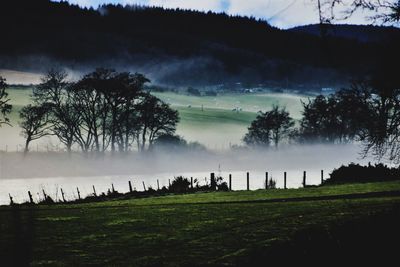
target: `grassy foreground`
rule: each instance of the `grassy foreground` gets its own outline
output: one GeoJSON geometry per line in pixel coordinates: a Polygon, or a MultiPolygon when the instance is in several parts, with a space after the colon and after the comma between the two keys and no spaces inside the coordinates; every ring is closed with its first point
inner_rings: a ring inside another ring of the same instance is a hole
{"type": "MultiPolygon", "coordinates": [[[[262,190],[250,192],[202,193],[187,195],[173,195],[155,198],[137,199],[123,199],[98,203],[26,207],[0,207],[0,256],[5,266],[89,266],[247,266],[266,265],[273,260],[283,262],[289,259],[336,253],[334,258],[338,259],[338,253],[346,253],[351,250],[353,256],[357,256],[357,248],[378,250],[368,244],[399,237],[398,220],[400,200],[400,182],[377,183],[331,186],[293,190],[262,190]]],[[[362,251],[364,260],[368,258],[369,251],[362,251]]],[[[381,253],[391,253],[392,251],[382,249],[381,253]]],[[[385,244],[380,243],[376,246],[382,248],[385,244]]]]}

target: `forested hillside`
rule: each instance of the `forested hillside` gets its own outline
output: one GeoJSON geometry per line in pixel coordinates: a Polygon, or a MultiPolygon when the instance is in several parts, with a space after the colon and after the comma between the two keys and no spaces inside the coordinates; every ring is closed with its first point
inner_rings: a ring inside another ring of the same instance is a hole
{"type": "Polygon", "coordinates": [[[370,66],[398,47],[393,40],[397,34],[391,35],[390,42],[361,42],[344,38],[330,37],[323,38],[303,33],[281,30],[270,26],[267,22],[245,17],[234,17],[223,14],[133,6],[108,5],[95,9],[83,9],[65,2],[57,3],[46,0],[0,1],[0,24],[9,26],[2,28],[0,46],[0,68],[8,68],[21,70],[38,69],[46,70],[50,65],[56,64],[79,70],[100,66],[123,68],[143,72],[159,83],[188,85],[197,84],[204,85],[239,82],[255,85],[269,81],[288,86],[303,84],[315,84],[319,86],[328,86],[345,82],[351,77],[368,71],[370,66]]]}

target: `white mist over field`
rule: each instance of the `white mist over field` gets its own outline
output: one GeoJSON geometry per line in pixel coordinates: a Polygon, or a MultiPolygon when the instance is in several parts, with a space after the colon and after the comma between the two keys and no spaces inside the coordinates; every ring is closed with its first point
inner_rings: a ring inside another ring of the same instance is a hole
{"type": "MultiPolygon", "coordinates": [[[[320,171],[324,170],[326,179],[332,170],[350,162],[366,163],[371,159],[360,159],[361,146],[355,144],[339,145],[299,145],[283,146],[278,150],[273,149],[267,150],[233,149],[230,145],[241,145],[241,140],[251,122],[256,116],[256,111],[269,109],[274,105],[285,106],[293,118],[300,119],[302,107],[301,102],[307,99],[305,95],[264,93],[258,94],[228,94],[216,97],[196,97],[173,93],[156,93],[156,95],[180,111],[181,119],[176,132],[189,141],[197,141],[208,147],[208,151],[192,152],[163,152],[119,154],[93,157],[86,157],[81,153],[73,153],[70,157],[53,137],[46,137],[31,144],[31,152],[24,158],[22,151],[24,140],[20,135],[18,112],[24,106],[30,103],[31,89],[9,89],[9,95],[14,108],[10,116],[13,127],[0,127],[0,204],[9,204],[9,193],[14,197],[14,201],[23,202],[27,200],[27,190],[32,191],[38,200],[43,189],[55,199],[59,198],[60,188],[62,188],[70,200],[76,198],[76,190],[78,186],[83,197],[91,193],[94,184],[98,193],[107,191],[113,183],[117,191],[128,192],[128,181],[132,181],[135,188],[139,191],[143,190],[142,181],[148,187],[157,188],[157,179],[161,187],[168,185],[168,180],[180,175],[196,178],[200,184],[208,183],[211,171],[221,176],[227,181],[229,174],[233,174],[233,189],[237,190],[246,189],[246,172],[250,172],[250,189],[264,188],[265,171],[276,181],[278,187],[283,187],[283,172],[288,172],[288,186],[294,188],[301,187],[303,171],[307,171],[307,184],[319,184],[321,180],[320,171]],[[236,113],[231,110],[239,106],[244,112],[236,113]]],[[[5,74],[8,81],[18,84],[38,83],[41,75],[8,71],[3,70],[0,75],[5,74]]]]}
{"type": "Polygon", "coordinates": [[[160,182],[160,186],[168,186],[168,180],[180,175],[197,178],[202,185],[209,181],[210,173],[214,172],[222,177],[227,181],[229,174],[233,174],[233,189],[239,190],[246,188],[246,172],[250,172],[251,189],[264,188],[265,172],[269,172],[270,177],[277,181],[277,186],[282,187],[284,170],[288,173],[288,186],[296,188],[301,186],[303,171],[307,171],[308,184],[319,184],[321,180],[320,171],[324,169],[325,179],[333,169],[352,162],[367,163],[369,159],[361,159],[359,153],[360,147],[356,145],[306,145],[302,146],[289,146],[276,150],[257,151],[253,150],[233,150],[222,152],[208,152],[168,153],[158,152],[125,156],[113,156],[108,155],[94,159],[75,154],[70,157],[64,153],[35,153],[29,154],[25,157],[20,153],[1,153],[0,164],[0,204],[7,204],[9,192],[14,197],[15,201],[27,201],[27,191],[40,192],[43,188],[56,199],[58,190],[62,187],[72,200],[76,191],[76,187],[79,187],[83,195],[92,193],[92,185],[96,186],[98,192],[104,192],[111,187],[111,182],[119,192],[128,192],[128,180],[132,181],[137,190],[143,190],[142,182],[157,189],[157,178],[160,182]]]}

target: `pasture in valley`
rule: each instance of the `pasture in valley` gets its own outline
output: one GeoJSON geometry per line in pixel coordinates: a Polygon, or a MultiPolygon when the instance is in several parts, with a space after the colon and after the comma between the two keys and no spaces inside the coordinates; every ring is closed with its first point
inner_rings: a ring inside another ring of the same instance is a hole
{"type": "MultiPolygon", "coordinates": [[[[178,124],[177,133],[189,141],[197,141],[211,149],[227,149],[231,145],[239,145],[252,120],[256,118],[258,110],[267,111],[274,105],[286,106],[291,115],[295,120],[300,118],[302,109],[301,100],[305,100],[308,98],[303,95],[271,93],[249,94],[226,94],[214,97],[207,96],[199,97],[169,92],[160,93],[158,91],[155,95],[179,111],[181,122],[178,124]],[[234,111],[234,109],[241,109],[241,111],[234,111]]],[[[23,144],[24,140],[19,134],[20,130],[18,126],[19,119],[18,114],[22,107],[30,103],[30,99],[31,89],[8,89],[13,111],[10,117],[13,127],[2,127],[0,130],[0,150],[4,150],[7,144],[9,151],[15,151],[17,145],[23,144]]],[[[36,144],[33,141],[33,147],[36,148],[36,144]]],[[[40,139],[38,145],[41,146],[40,139]]]]}

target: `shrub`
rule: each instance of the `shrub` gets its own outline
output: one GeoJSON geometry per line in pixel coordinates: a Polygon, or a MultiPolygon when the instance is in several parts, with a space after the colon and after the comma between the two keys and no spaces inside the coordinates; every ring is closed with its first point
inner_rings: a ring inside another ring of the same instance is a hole
{"type": "Polygon", "coordinates": [[[191,184],[192,183],[188,180],[190,179],[185,178],[182,176],[177,176],[179,177],[175,177],[171,184],[171,185],[169,188],[170,191],[176,193],[184,193],[188,192],[191,184]]]}
{"type": "Polygon", "coordinates": [[[362,166],[358,164],[352,163],[347,166],[341,166],[340,168],[336,169],[330,174],[330,178],[325,181],[324,184],[334,184],[353,183],[372,182],[389,181],[400,180],[400,168],[391,168],[383,164],[379,164],[373,165],[369,164],[366,166],[362,166]]]}

